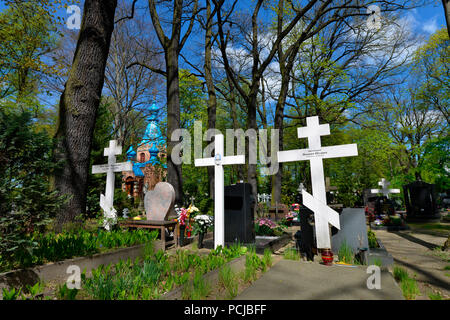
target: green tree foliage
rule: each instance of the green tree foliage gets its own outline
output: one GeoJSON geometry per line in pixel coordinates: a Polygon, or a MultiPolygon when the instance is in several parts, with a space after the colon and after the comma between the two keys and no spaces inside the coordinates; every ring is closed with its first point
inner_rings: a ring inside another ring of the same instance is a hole
{"type": "Polygon", "coordinates": [[[56,166],[51,157],[52,142],[44,132],[35,132],[32,118],[29,113],[8,112],[0,107],[0,172],[3,172],[0,176],[0,264],[9,265],[16,263],[20,265],[25,264],[30,261],[33,248],[37,244],[31,240],[32,232],[42,232],[63,202],[63,198],[57,196],[55,192],[49,192],[49,174],[56,166]]]}
{"type": "Polygon", "coordinates": [[[0,98],[8,97],[16,102],[27,102],[34,101],[38,86],[43,75],[59,72],[45,61],[45,57],[49,52],[55,48],[57,35],[55,26],[51,23],[53,19],[46,6],[42,6],[39,1],[18,2],[14,1],[9,3],[8,7],[0,13],[0,41],[2,45],[0,48],[0,98]]]}
{"type": "Polygon", "coordinates": [[[417,50],[415,57],[415,69],[417,77],[422,80],[422,82],[416,96],[425,104],[428,104],[433,106],[437,112],[441,112],[443,116],[447,119],[447,125],[450,117],[449,111],[450,99],[450,40],[446,28],[442,28],[431,35],[427,43],[417,50]]]}

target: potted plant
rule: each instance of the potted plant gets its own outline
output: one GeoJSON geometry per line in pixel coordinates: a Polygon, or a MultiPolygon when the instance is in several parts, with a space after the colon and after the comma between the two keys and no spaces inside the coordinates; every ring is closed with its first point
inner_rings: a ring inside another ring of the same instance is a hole
{"type": "Polygon", "coordinates": [[[203,246],[203,241],[204,235],[207,231],[208,227],[210,227],[213,223],[213,217],[208,215],[198,215],[194,217],[194,221],[196,228],[196,234],[197,232],[199,237],[198,240],[198,248],[202,248],[203,246]]]}

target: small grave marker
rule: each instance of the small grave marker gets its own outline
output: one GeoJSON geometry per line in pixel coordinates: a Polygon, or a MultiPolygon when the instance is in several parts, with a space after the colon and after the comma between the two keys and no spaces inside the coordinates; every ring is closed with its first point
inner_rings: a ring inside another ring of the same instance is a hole
{"type": "Polygon", "coordinates": [[[390,189],[387,187],[391,184],[384,178],[382,178],[381,181],[378,182],[378,185],[381,186],[381,189],[371,189],[371,193],[381,193],[388,198],[390,193],[400,193],[400,190],[398,189],[390,189]]]}

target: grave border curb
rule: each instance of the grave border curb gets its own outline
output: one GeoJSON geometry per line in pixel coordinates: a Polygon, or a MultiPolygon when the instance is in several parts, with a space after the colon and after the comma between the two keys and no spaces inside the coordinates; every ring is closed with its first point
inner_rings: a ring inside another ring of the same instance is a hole
{"type": "MultiPolygon", "coordinates": [[[[11,270],[0,274],[0,301],[3,298],[1,289],[5,288],[8,289],[12,287],[18,288],[28,285],[34,285],[37,281],[50,282],[64,282],[71,274],[66,273],[69,266],[74,265],[79,266],[81,271],[86,270],[86,276],[90,276],[93,269],[97,268],[101,265],[106,265],[129,259],[134,260],[137,258],[143,257],[144,253],[145,243],[130,247],[120,248],[106,252],[96,254],[89,256],[85,256],[73,258],[55,262],[51,262],[46,264],[24,269],[11,270]]],[[[154,251],[159,249],[163,246],[161,240],[153,240],[154,251]]]]}

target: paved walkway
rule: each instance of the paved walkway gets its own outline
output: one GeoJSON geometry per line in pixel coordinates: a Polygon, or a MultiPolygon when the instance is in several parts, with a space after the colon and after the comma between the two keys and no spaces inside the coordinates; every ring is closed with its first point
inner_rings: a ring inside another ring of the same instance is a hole
{"type": "Polygon", "coordinates": [[[367,267],[362,266],[352,267],[340,266],[336,265],[330,266],[325,266],[315,262],[295,261],[282,259],[277,263],[237,297],[234,299],[241,300],[356,300],[399,300],[403,299],[402,292],[389,272],[385,271],[381,271],[381,290],[373,289],[371,290],[367,288],[367,280],[370,275],[366,273],[367,267]]]}
{"type": "Polygon", "coordinates": [[[440,257],[435,255],[433,250],[438,246],[442,246],[448,237],[439,236],[408,231],[391,232],[380,230],[375,230],[377,236],[394,259],[394,264],[401,266],[408,270],[411,276],[415,275],[422,295],[417,299],[428,299],[428,293],[439,292],[444,299],[450,299],[450,271],[443,268],[450,265],[448,258],[450,254],[446,253],[447,261],[445,259],[445,252],[440,257]]]}

